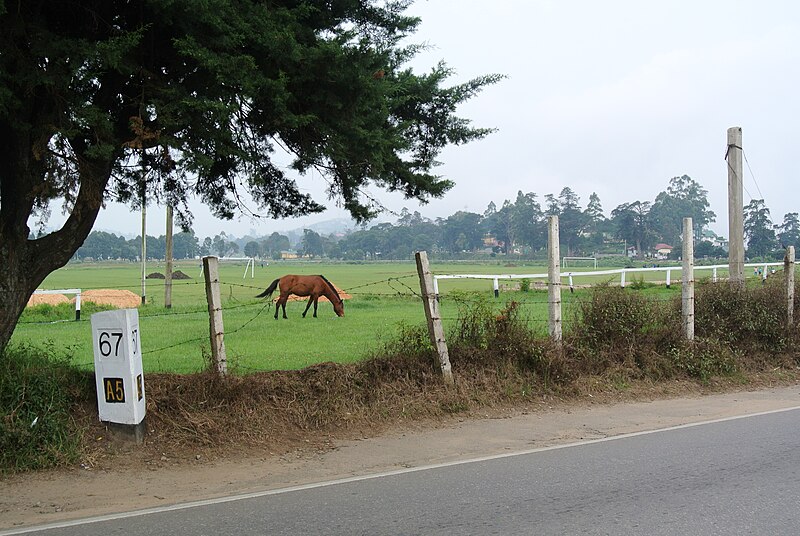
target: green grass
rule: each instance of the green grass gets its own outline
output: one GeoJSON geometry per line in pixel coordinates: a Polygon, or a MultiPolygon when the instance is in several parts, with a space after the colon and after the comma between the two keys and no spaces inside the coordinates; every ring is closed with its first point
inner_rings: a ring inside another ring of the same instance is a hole
{"type": "Polygon", "coordinates": [[[90,377],[75,370],[70,364],[71,357],[68,349],[58,349],[48,345],[34,346],[26,344],[20,344],[8,350],[0,362],[0,444],[0,472],[14,472],[43,468],[76,461],[79,455],[79,434],[74,433],[70,412],[73,401],[81,393],[91,392],[88,384],[90,377]]]}
{"type": "MultiPolygon", "coordinates": [[[[244,373],[254,370],[295,369],[326,361],[345,363],[366,358],[397,332],[399,324],[425,324],[415,265],[411,262],[360,264],[296,262],[256,266],[256,278],[244,277],[244,263],[219,265],[226,349],[231,369],[244,373]],[[286,319],[273,319],[274,308],[254,297],[274,279],[287,273],[312,274],[321,273],[354,298],[345,302],[345,318],[335,317],[329,303],[319,303],[318,318],[300,317],[306,302],[288,302],[286,319]]],[[[187,373],[204,369],[209,352],[207,308],[199,260],[179,263],[175,266],[193,279],[173,281],[173,308],[164,309],[164,281],[147,279],[147,304],[139,308],[144,371],[148,372],[165,371],[187,373]]],[[[76,365],[89,369],[93,366],[90,314],[105,308],[86,304],[82,305],[82,320],[75,323],[72,305],[64,304],[57,307],[40,306],[26,310],[12,338],[12,343],[51,343],[56,347],[69,349],[76,365]]],[[[141,267],[131,263],[70,264],[48,276],[41,288],[124,289],[140,294],[141,267]]],[[[460,305],[474,292],[492,297],[492,280],[440,280],[441,308],[446,330],[456,322],[460,305]]],[[[532,330],[545,335],[547,327],[547,292],[539,290],[528,292],[502,292],[499,299],[490,299],[498,309],[512,299],[522,303],[522,312],[532,330]]],[[[543,266],[504,266],[497,264],[434,264],[433,273],[509,273],[520,274],[547,271],[543,266]]],[[[563,291],[565,330],[567,330],[572,301],[584,295],[585,291],[570,292],[563,291]]],[[[679,286],[668,290],[662,287],[648,288],[642,292],[672,294],[681,292],[679,286]]],[[[153,264],[147,267],[147,273],[164,270],[163,264],[153,264]]]]}

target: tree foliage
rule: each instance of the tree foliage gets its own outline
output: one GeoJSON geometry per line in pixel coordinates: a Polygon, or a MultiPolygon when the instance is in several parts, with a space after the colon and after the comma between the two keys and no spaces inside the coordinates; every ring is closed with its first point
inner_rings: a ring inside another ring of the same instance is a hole
{"type": "Polygon", "coordinates": [[[744,208],[744,232],[747,242],[747,253],[749,257],[765,256],[776,249],[777,245],[776,237],[769,210],[764,203],[764,199],[752,199],[744,208]]]}

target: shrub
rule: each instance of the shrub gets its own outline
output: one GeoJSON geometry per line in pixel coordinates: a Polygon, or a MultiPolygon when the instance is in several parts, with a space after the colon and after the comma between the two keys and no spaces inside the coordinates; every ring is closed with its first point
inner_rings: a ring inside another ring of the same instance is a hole
{"type": "Polygon", "coordinates": [[[742,357],[741,353],[734,350],[720,341],[701,339],[697,339],[692,343],[686,342],[670,351],[670,356],[677,368],[691,377],[707,382],[714,376],[721,376],[733,374],[738,370],[737,363],[742,357]]]}
{"type": "Polygon", "coordinates": [[[663,356],[671,348],[679,344],[681,336],[681,324],[679,302],[673,300],[662,302],[642,294],[630,292],[618,287],[600,286],[591,290],[588,299],[579,301],[574,318],[570,323],[569,342],[579,361],[579,369],[594,374],[601,373],[612,365],[624,365],[638,368],[647,374],[653,367],[653,372],[660,376],[664,373],[662,363],[658,363],[658,356],[663,356]]]}
{"type": "Polygon", "coordinates": [[[58,355],[53,344],[49,343],[42,347],[26,344],[9,347],[0,359],[0,471],[7,472],[46,468],[73,462],[78,458],[81,436],[70,415],[71,406],[81,394],[93,392],[90,376],[82,373],[70,365],[71,354],[58,355]]]}
{"type": "Polygon", "coordinates": [[[749,287],[739,288],[726,284],[706,284],[698,286],[695,307],[695,323],[697,335],[707,339],[715,339],[730,345],[734,345],[746,350],[770,351],[777,352],[786,350],[791,342],[786,327],[786,298],[782,277],[772,277],[764,283],[749,287]]]}

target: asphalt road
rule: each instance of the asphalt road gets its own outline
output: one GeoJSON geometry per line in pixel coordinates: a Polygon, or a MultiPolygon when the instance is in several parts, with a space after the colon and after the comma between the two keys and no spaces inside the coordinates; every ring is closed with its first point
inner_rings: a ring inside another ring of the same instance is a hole
{"type": "Polygon", "coordinates": [[[29,532],[49,535],[195,535],[412,534],[632,534],[653,535],[760,534],[800,534],[800,409],[674,428],[491,458],[265,493],[221,502],[207,501],[191,507],[180,507],[29,532]]]}

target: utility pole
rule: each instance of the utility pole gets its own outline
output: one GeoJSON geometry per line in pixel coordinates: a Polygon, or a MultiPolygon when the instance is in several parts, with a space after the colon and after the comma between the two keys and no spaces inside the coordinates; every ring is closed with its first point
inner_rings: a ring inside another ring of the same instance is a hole
{"type": "Polygon", "coordinates": [[[743,214],[742,151],[742,127],[732,127],[727,130],[727,145],[726,158],[728,169],[728,208],[729,230],[729,280],[731,285],[742,288],[744,287],[744,247],[743,214]]]}
{"type": "Polygon", "coordinates": [[[144,306],[146,302],[146,257],[147,253],[146,242],[146,184],[143,177],[143,182],[141,188],[141,203],[142,207],[141,216],[141,302],[144,306]]]}
{"type": "Polygon", "coordinates": [[[173,258],[173,210],[172,205],[168,203],[166,207],[166,235],[165,244],[166,248],[165,257],[166,266],[165,271],[165,297],[164,304],[165,308],[171,308],[172,286],[173,258]]]}

